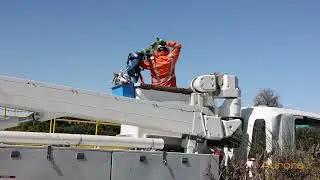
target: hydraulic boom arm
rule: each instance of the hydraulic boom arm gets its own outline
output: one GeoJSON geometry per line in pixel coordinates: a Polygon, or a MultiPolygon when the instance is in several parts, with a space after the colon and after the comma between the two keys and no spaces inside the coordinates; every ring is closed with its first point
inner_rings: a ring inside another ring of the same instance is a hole
{"type": "Polygon", "coordinates": [[[194,80],[192,86],[195,92],[191,97],[192,105],[184,104],[173,104],[161,102],[142,100],[131,98],[116,96],[103,93],[99,93],[68,87],[42,83],[41,82],[2,76],[0,78],[0,106],[21,109],[37,112],[37,119],[42,121],[65,116],[77,118],[112,122],[137,126],[149,129],[178,133],[182,135],[191,135],[212,140],[219,140],[231,136],[241,125],[238,112],[240,112],[237,96],[238,96],[237,83],[232,76],[222,76],[220,84],[215,75],[207,75],[194,80]],[[212,107],[208,107],[201,101],[210,96],[222,98],[229,98],[222,111],[216,110],[212,112],[212,107]],[[226,117],[231,117],[234,119],[222,120],[226,117]],[[234,87],[236,90],[229,89],[234,87]],[[231,94],[230,98],[227,94],[231,94]]]}
{"type": "Polygon", "coordinates": [[[1,76],[0,79],[0,102],[1,106],[28,110],[39,113],[40,120],[44,121],[54,118],[67,116],[77,118],[113,122],[121,124],[128,124],[153,129],[183,133],[188,133],[192,128],[192,123],[193,113],[201,111],[199,107],[184,105],[178,107],[171,104],[139,100],[131,98],[117,96],[101,93],[97,93],[68,87],[46,84],[34,81],[1,76]]]}

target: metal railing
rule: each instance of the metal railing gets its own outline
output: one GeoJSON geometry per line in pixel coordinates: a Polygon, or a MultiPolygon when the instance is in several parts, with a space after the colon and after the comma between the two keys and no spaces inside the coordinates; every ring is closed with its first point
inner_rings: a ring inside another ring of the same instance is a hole
{"type": "MultiPolygon", "coordinates": [[[[49,133],[56,133],[57,122],[60,121],[60,122],[79,123],[91,124],[95,124],[95,135],[99,135],[99,127],[102,125],[108,125],[120,127],[120,124],[108,122],[104,122],[93,120],[83,120],[69,119],[57,118],[55,119],[51,119],[49,125],[49,133]]],[[[6,119],[10,118],[19,119],[27,119],[30,114],[32,114],[32,112],[27,111],[23,110],[13,109],[5,107],[0,107],[0,114],[1,118],[6,119]]],[[[113,147],[105,146],[107,147],[89,146],[80,146],[80,148],[91,148],[110,149],[129,149],[126,147],[113,147]]],[[[26,144],[28,145],[35,146],[40,146],[45,144],[26,144]]]]}
{"type": "Polygon", "coordinates": [[[99,125],[107,125],[116,126],[120,127],[120,124],[107,122],[93,121],[92,119],[91,121],[85,120],[78,120],[62,119],[58,118],[56,119],[52,119],[50,120],[50,124],[49,133],[55,133],[56,127],[56,122],[59,121],[73,123],[71,122],[82,123],[89,124],[93,124],[97,125],[95,127],[95,135],[96,135],[100,134],[98,133],[99,129],[99,125]]]}
{"type": "Polygon", "coordinates": [[[14,119],[30,119],[30,114],[31,116],[33,112],[29,111],[22,110],[9,108],[5,107],[0,107],[0,117],[3,119],[13,118],[14,119]]]}
{"type": "MultiPolygon", "coordinates": [[[[55,119],[51,119],[49,125],[49,133],[55,133],[56,131],[57,122],[59,121],[62,122],[77,123],[94,124],[95,124],[95,135],[99,135],[99,126],[102,125],[108,125],[120,127],[120,124],[108,122],[103,122],[92,120],[82,120],[66,119],[59,118],[55,119]]],[[[129,149],[126,147],[119,147],[103,146],[105,147],[97,146],[79,146],[82,148],[90,148],[107,149],[119,149],[123,150],[124,149],[129,149]]]]}

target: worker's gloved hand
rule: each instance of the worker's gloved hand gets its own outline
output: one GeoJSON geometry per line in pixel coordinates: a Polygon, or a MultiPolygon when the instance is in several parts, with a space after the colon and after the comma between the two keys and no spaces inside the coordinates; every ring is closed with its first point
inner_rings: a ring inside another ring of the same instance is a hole
{"type": "Polygon", "coordinates": [[[145,52],[143,51],[138,51],[137,53],[136,51],[137,57],[137,59],[143,59],[145,55],[145,52]]]}
{"type": "Polygon", "coordinates": [[[162,40],[160,40],[159,43],[159,45],[164,46],[166,45],[166,41],[162,40]]]}
{"type": "Polygon", "coordinates": [[[149,48],[145,50],[145,52],[146,58],[150,57],[152,54],[151,49],[149,48]]]}
{"type": "Polygon", "coordinates": [[[158,45],[158,44],[157,40],[156,42],[155,42],[148,48],[153,49],[158,45]]]}
{"type": "Polygon", "coordinates": [[[166,45],[166,41],[163,40],[159,38],[156,38],[156,40],[151,46],[152,48],[156,48],[158,45],[165,46],[166,45]]]}

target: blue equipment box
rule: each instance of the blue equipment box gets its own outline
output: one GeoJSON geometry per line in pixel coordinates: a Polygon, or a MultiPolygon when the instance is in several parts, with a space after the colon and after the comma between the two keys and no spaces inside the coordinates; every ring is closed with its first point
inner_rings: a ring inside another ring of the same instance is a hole
{"type": "Polygon", "coordinates": [[[117,86],[112,87],[112,93],[113,95],[122,96],[128,97],[135,98],[135,87],[133,83],[129,83],[131,84],[124,84],[117,86]]]}

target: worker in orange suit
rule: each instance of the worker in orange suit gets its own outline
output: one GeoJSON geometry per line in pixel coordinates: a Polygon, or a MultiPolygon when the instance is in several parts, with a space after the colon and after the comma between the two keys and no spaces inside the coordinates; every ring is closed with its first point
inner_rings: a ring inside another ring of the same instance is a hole
{"type": "Polygon", "coordinates": [[[176,82],[175,67],[179,57],[182,45],[179,43],[175,41],[165,41],[161,40],[160,44],[155,50],[153,56],[152,56],[146,60],[142,61],[141,60],[140,66],[143,70],[144,69],[150,70],[152,81],[152,85],[157,86],[173,87],[177,87],[176,82]],[[168,49],[172,47],[172,50],[168,49]]]}

